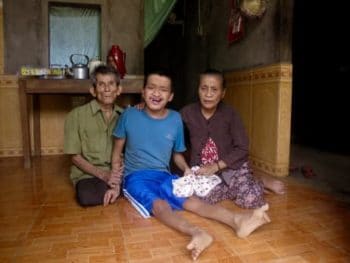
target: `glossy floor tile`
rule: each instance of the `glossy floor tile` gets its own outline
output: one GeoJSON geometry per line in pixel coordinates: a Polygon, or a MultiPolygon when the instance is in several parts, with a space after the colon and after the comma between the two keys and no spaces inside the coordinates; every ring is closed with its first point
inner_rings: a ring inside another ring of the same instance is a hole
{"type": "MultiPolygon", "coordinates": [[[[132,263],[151,262],[192,262],[186,248],[189,238],[160,224],[154,219],[142,219],[126,200],[121,197],[114,206],[82,208],[75,203],[73,189],[68,178],[69,168],[69,160],[62,156],[41,157],[34,161],[34,168],[23,170],[21,158],[8,158],[0,159],[0,174],[1,178],[0,195],[0,262],[128,262],[132,263]]],[[[180,213],[189,220],[201,226],[213,235],[215,240],[212,246],[203,253],[197,262],[350,262],[350,209],[348,204],[335,201],[332,197],[300,185],[288,179],[288,192],[284,197],[270,194],[265,197],[270,204],[269,214],[273,222],[262,227],[244,239],[238,239],[229,227],[217,223],[186,212],[180,213]]],[[[221,204],[230,209],[239,210],[234,204],[225,201],[221,204]]]]}

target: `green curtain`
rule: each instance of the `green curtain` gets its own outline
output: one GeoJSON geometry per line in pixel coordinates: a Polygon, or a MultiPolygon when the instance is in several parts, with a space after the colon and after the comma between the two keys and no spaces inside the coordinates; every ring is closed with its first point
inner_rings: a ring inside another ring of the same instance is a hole
{"type": "Polygon", "coordinates": [[[153,40],[171,11],[173,7],[177,0],[145,0],[144,3],[144,47],[147,47],[149,43],[153,40]]]}

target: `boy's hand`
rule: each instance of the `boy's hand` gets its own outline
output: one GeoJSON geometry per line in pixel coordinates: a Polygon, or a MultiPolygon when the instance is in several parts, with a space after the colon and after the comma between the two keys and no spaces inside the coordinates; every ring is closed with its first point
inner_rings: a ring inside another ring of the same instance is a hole
{"type": "Polygon", "coordinates": [[[112,188],[114,188],[120,185],[121,183],[121,176],[120,176],[117,174],[111,174],[111,176],[108,181],[107,184],[112,188]]]}
{"type": "Polygon", "coordinates": [[[124,164],[122,160],[121,160],[119,164],[119,167],[115,169],[112,168],[112,171],[110,172],[110,176],[107,182],[108,185],[112,188],[113,188],[120,185],[122,181],[122,177],[124,169],[124,164]]]}
{"type": "Polygon", "coordinates": [[[104,200],[103,205],[106,206],[115,202],[118,197],[120,193],[120,186],[118,185],[117,187],[107,190],[104,196],[104,200]]]}
{"type": "Polygon", "coordinates": [[[184,172],[184,176],[186,176],[194,173],[190,168],[186,168],[184,172]]]}

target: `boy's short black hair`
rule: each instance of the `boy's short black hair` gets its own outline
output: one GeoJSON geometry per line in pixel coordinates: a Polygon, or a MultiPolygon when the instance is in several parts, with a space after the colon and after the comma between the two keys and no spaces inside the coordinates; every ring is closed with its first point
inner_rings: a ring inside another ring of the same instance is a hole
{"type": "Polygon", "coordinates": [[[224,90],[226,87],[226,83],[224,75],[222,71],[216,69],[210,68],[209,68],[204,71],[200,73],[199,78],[200,78],[205,75],[212,75],[220,77],[222,80],[222,86],[224,90]]]}
{"type": "Polygon", "coordinates": [[[146,86],[148,79],[150,75],[157,75],[161,76],[166,77],[170,80],[170,87],[172,92],[172,75],[170,71],[168,69],[164,68],[160,68],[160,69],[151,70],[146,73],[146,77],[144,79],[144,87],[146,86]]]}
{"type": "Polygon", "coordinates": [[[96,78],[97,74],[101,74],[104,75],[109,74],[114,75],[117,85],[117,86],[120,85],[120,75],[118,71],[113,67],[108,65],[100,65],[98,66],[97,66],[91,75],[91,79],[93,87],[97,87],[96,86],[97,79],[96,78]]]}

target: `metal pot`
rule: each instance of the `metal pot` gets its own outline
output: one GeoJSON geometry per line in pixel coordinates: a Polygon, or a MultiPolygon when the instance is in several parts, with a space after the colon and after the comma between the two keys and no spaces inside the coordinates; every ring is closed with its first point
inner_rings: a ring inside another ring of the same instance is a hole
{"type": "Polygon", "coordinates": [[[75,79],[85,79],[89,78],[89,70],[88,66],[89,58],[87,55],[79,54],[73,54],[70,56],[70,60],[72,64],[72,66],[71,68],[67,68],[67,73],[75,79]],[[73,59],[77,57],[83,57],[86,61],[86,63],[75,63],[73,59]]]}

